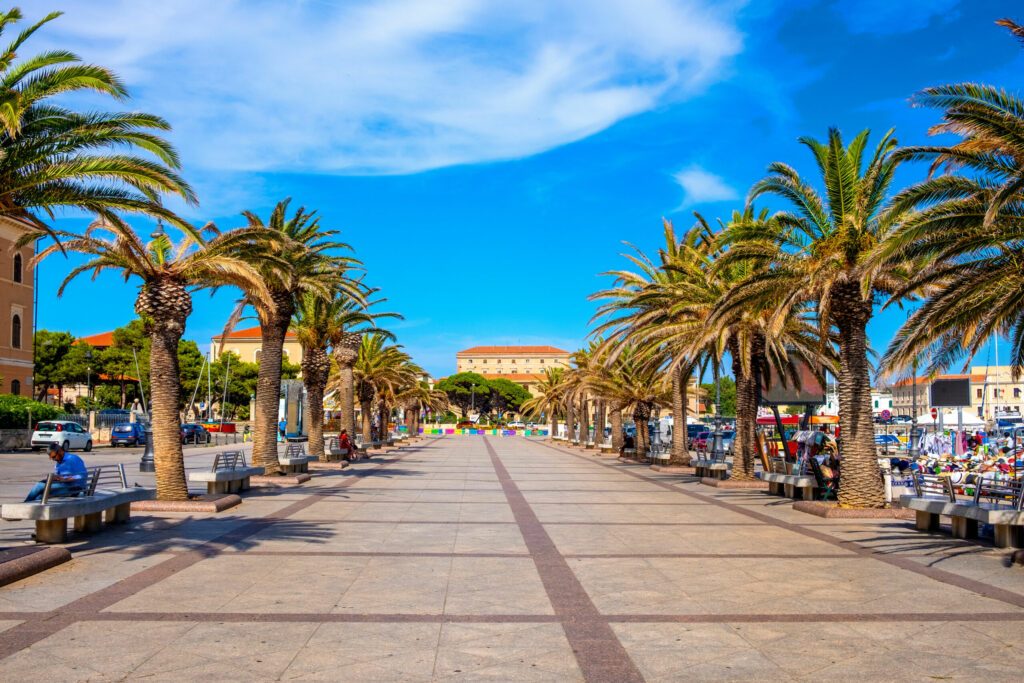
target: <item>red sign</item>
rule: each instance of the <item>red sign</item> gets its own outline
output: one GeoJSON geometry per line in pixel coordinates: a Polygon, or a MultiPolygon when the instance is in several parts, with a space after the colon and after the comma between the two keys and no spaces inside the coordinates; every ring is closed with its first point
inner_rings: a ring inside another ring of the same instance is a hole
{"type": "Polygon", "coordinates": [[[931,416],[933,420],[937,420],[938,412],[937,413],[937,408],[933,407],[932,409],[931,407],[931,416]]]}
{"type": "Polygon", "coordinates": [[[891,417],[891,412],[887,409],[883,409],[880,415],[883,420],[889,420],[891,417]]]}

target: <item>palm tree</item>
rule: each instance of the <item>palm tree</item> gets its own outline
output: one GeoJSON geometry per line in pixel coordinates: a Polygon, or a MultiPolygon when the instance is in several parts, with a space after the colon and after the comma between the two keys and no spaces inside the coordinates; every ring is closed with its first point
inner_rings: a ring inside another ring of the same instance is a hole
{"type": "Polygon", "coordinates": [[[644,457],[650,447],[648,429],[648,420],[655,409],[669,404],[671,398],[665,388],[664,373],[634,348],[626,347],[612,359],[604,359],[606,372],[595,375],[592,385],[596,393],[610,401],[613,407],[613,431],[616,427],[614,414],[626,410],[630,411],[636,428],[636,449],[638,457],[644,457]]]}
{"type": "MultiPolygon", "coordinates": [[[[310,455],[321,460],[326,460],[323,441],[323,401],[330,374],[330,350],[341,342],[353,327],[364,324],[374,325],[375,319],[386,316],[400,317],[392,313],[370,313],[363,304],[340,293],[331,299],[325,299],[314,293],[307,292],[300,297],[291,328],[303,350],[302,363],[302,376],[308,404],[309,444],[310,455]]],[[[350,414],[352,410],[352,394],[348,393],[347,405],[343,394],[342,399],[343,413],[347,407],[350,414]]],[[[341,427],[354,434],[354,418],[341,427]]],[[[370,295],[377,290],[366,290],[365,295],[370,295]]],[[[389,336],[388,332],[377,329],[379,333],[389,336]]],[[[352,385],[350,380],[347,387],[351,393],[352,385]]]]}
{"type": "Polygon", "coordinates": [[[446,393],[442,391],[431,389],[428,383],[421,378],[422,371],[417,365],[408,374],[418,375],[416,380],[400,390],[395,398],[405,411],[406,424],[410,437],[415,438],[419,432],[421,411],[429,410],[437,412],[450,409],[450,404],[446,393]]]}
{"type": "Polygon", "coordinates": [[[671,386],[671,408],[675,425],[672,437],[671,465],[689,465],[689,454],[687,444],[686,418],[689,384],[695,370],[707,354],[707,349],[691,348],[699,327],[707,321],[694,316],[694,297],[703,298],[708,274],[700,267],[706,263],[705,255],[712,242],[701,229],[692,229],[678,240],[672,223],[666,219],[663,223],[665,244],[656,262],[634,247],[635,253],[624,256],[637,267],[637,272],[625,270],[604,273],[615,278],[614,286],[591,295],[591,300],[603,300],[594,319],[602,321],[592,334],[608,334],[609,342],[605,345],[612,352],[626,344],[642,348],[656,366],[665,365],[671,386]]]}
{"type": "MultiPolygon", "coordinates": [[[[151,418],[158,498],[162,500],[186,500],[188,496],[180,438],[180,380],[178,362],[178,344],[192,309],[191,288],[233,285],[247,292],[254,302],[267,302],[271,295],[262,278],[243,255],[253,248],[260,236],[244,229],[221,234],[211,223],[202,230],[185,233],[176,246],[159,225],[148,243],[119,216],[109,214],[101,221],[94,222],[82,235],[57,230],[55,236],[69,250],[88,255],[89,260],[71,270],[57,291],[59,297],[70,282],[82,273],[91,272],[94,278],[104,270],[119,270],[126,279],[134,276],[142,280],[135,306],[151,342],[150,361],[151,418]]],[[[39,254],[39,261],[62,248],[54,243],[39,254]]]]}
{"type": "Polygon", "coordinates": [[[760,305],[774,308],[774,326],[791,317],[808,301],[815,302],[820,337],[827,340],[834,326],[839,351],[838,380],[840,423],[843,439],[843,474],[839,500],[843,506],[878,508],[885,505],[883,484],[876,461],[871,403],[871,365],[868,359],[867,326],[872,317],[875,295],[896,293],[910,272],[907,264],[891,261],[881,264],[871,261],[872,253],[902,216],[899,207],[887,206],[889,188],[899,161],[893,154],[898,144],[889,130],[866,159],[869,130],[862,131],[846,146],[839,131],[832,128],[825,143],[806,137],[799,141],[812,152],[821,175],[824,197],[791,166],[777,161],[769,166],[769,175],[752,186],[748,200],[775,194],[793,205],[793,212],[780,212],[769,221],[741,221],[731,224],[727,238],[738,258],[753,258],[771,264],[752,276],[735,294],[729,308],[760,305]]]}
{"type": "Polygon", "coordinates": [[[273,262],[266,259],[266,254],[256,254],[251,262],[261,273],[271,296],[268,301],[261,301],[247,294],[239,302],[225,330],[224,338],[248,305],[253,305],[260,323],[262,338],[256,392],[253,444],[253,465],[264,467],[268,473],[280,473],[276,440],[284,341],[300,298],[308,294],[326,299],[341,295],[365,305],[363,286],[347,274],[349,270],[360,265],[356,259],[331,252],[351,249],[348,245],[334,240],[336,231],[322,229],[316,214],[300,208],[289,218],[287,214],[290,200],[286,199],[275,206],[267,223],[250,211],[244,212],[248,229],[262,234],[276,256],[273,262]],[[277,266],[278,261],[287,264],[284,269],[277,266]]]}
{"type": "MultiPolygon", "coordinates": [[[[162,194],[176,194],[194,205],[196,197],[187,183],[175,172],[181,166],[174,148],[157,133],[169,130],[169,124],[159,117],[137,112],[101,112],[77,113],[54,103],[54,98],[70,93],[88,91],[121,100],[127,99],[127,90],[115,74],[100,66],[82,63],[78,56],[66,50],[50,50],[19,60],[24,43],[40,29],[62,13],[54,12],[21,31],[0,54],[0,196],[0,214],[29,222],[44,234],[56,235],[36,212],[52,217],[56,208],[69,207],[104,216],[114,223],[112,212],[135,212],[160,217],[187,232],[194,228],[158,203],[162,194]]],[[[0,13],[0,37],[23,18],[19,8],[0,13]]]]}
{"type": "MultiPolygon", "coordinates": [[[[354,367],[355,393],[359,401],[362,419],[362,436],[364,443],[372,442],[373,409],[376,401],[378,407],[387,405],[388,399],[399,394],[398,388],[408,382],[410,357],[398,345],[387,345],[388,336],[374,332],[363,336],[357,359],[354,367]]],[[[386,424],[382,424],[380,429],[386,428],[386,424]]]]}
{"type": "MultiPolygon", "coordinates": [[[[932,161],[932,171],[945,170],[898,194],[893,204],[914,211],[877,251],[876,259],[883,264],[894,260],[911,259],[928,264],[930,268],[918,268],[914,277],[893,298],[918,291],[928,295],[926,302],[912,314],[896,336],[881,363],[888,370],[907,368],[925,354],[931,358],[926,373],[940,371],[963,358],[966,364],[995,334],[1011,339],[1011,362],[1015,375],[1024,372],[1024,305],[1016,294],[1024,288],[1024,274],[1019,266],[1024,257],[1024,152],[1019,141],[1024,133],[1024,100],[988,85],[961,84],[929,88],[913,98],[916,105],[945,109],[943,122],[930,129],[933,134],[955,133],[963,139],[952,146],[913,146],[898,151],[899,158],[932,161]]],[[[999,21],[1018,37],[1023,35],[1021,28],[1007,20],[999,21]]]]}
{"type": "Polygon", "coordinates": [[[545,368],[544,377],[538,385],[536,394],[522,404],[520,411],[523,415],[538,418],[546,415],[551,422],[551,437],[556,437],[559,417],[564,409],[564,395],[566,387],[565,378],[566,370],[560,366],[552,368],[545,368]]]}

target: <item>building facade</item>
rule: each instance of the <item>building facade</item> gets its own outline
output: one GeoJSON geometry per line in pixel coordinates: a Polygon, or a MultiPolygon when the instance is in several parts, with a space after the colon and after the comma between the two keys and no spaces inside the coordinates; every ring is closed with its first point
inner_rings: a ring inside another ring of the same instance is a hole
{"type": "Polygon", "coordinates": [[[1020,414],[1024,408],[1024,378],[1013,380],[1010,366],[971,366],[969,374],[956,374],[938,375],[934,378],[918,377],[915,385],[910,378],[893,384],[893,414],[911,415],[913,396],[916,390],[918,415],[923,414],[930,410],[930,387],[933,379],[970,379],[970,409],[972,413],[985,420],[992,420],[1008,414],[1020,414]]]}
{"type": "MultiPolygon", "coordinates": [[[[235,353],[242,361],[258,363],[262,346],[261,328],[258,326],[249,328],[234,330],[225,337],[221,335],[211,338],[213,359],[216,360],[222,352],[227,351],[235,353]],[[224,342],[222,349],[222,338],[224,342]]],[[[302,358],[302,348],[293,332],[288,331],[283,348],[284,359],[293,364],[301,364],[302,358]]]]}
{"type": "Polygon", "coordinates": [[[552,368],[570,368],[570,352],[551,346],[478,346],[456,352],[456,373],[473,372],[481,375],[488,379],[505,379],[518,383],[533,394],[544,377],[545,370],[552,368]]]}
{"type": "Polygon", "coordinates": [[[0,216],[0,393],[32,396],[33,358],[33,322],[34,280],[32,266],[33,246],[26,246],[16,250],[14,244],[29,230],[30,226],[15,219],[0,216]]]}

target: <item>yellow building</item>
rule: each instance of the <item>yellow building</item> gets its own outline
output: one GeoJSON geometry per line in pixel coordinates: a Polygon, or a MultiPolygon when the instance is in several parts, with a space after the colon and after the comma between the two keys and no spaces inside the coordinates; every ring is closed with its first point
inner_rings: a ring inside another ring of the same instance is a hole
{"type": "Polygon", "coordinates": [[[549,368],[570,367],[570,352],[551,346],[478,346],[456,352],[456,372],[473,372],[481,375],[488,379],[505,379],[518,383],[532,393],[543,379],[545,370],[549,368]]]}
{"type": "MultiPolygon", "coordinates": [[[[214,361],[224,351],[234,352],[243,362],[259,362],[262,344],[261,328],[257,326],[244,329],[237,329],[228,334],[226,338],[219,336],[212,337],[212,352],[214,361]],[[223,338],[224,339],[223,350],[221,347],[223,338]]],[[[302,358],[302,348],[293,332],[288,331],[283,348],[284,359],[293,364],[301,364],[302,358]]]]}
{"type": "MultiPolygon", "coordinates": [[[[969,410],[980,418],[990,420],[1010,414],[1024,413],[1024,379],[1013,380],[1011,366],[971,366],[969,374],[947,375],[938,375],[934,379],[970,379],[970,403],[969,410]]],[[[912,381],[908,378],[892,384],[892,404],[894,413],[910,415],[913,398],[912,381]]],[[[918,377],[916,381],[917,407],[919,414],[927,413],[931,407],[929,397],[932,378],[918,377]]]]}
{"type": "Polygon", "coordinates": [[[0,217],[0,393],[7,393],[30,396],[32,392],[33,362],[33,305],[34,283],[31,265],[33,246],[26,246],[16,251],[13,244],[29,230],[28,224],[8,217],[0,217]]]}

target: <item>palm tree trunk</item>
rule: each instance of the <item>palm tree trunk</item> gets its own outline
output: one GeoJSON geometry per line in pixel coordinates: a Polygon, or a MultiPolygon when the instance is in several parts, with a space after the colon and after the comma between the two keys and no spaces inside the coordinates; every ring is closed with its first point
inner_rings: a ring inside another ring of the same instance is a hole
{"type": "Polygon", "coordinates": [[[307,401],[306,416],[308,423],[308,452],[310,456],[326,462],[327,456],[324,447],[323,431],[324,421],[323,401],[330,370],[330,359],[325,349],[316,347],[304,347],[302,364],[303,378],[307,401]]]}
{"type": "Polygon", "coordinates": [[[652,409],[651,405],[645,402],[639,402],[635,407],[632,415],[636,431],[636,454],[638,460],[646,457],[650,447],[650,436],[648,430],[648,421],[650,417],[652,409]]]}
{"type": "Polygon", "coordinates": [[[135,304],[135,309],[145,321],[151,344],[150,355],[150,410],[157,496],[159,500],[183,501],[189,498],[181,442],[179,406],[180,398],[180,376],[178,358],[178,344],[185,329],[185,322],[192,309],[191,297],[185,287],[177,283],[164,281],[144,284],[135,304]]]}
{"type": "Polygon", "coordinates": [[[571,446],[576,434],[575,423],[576,418],[575,415],[574,402],[570,399],[566,401],[566,413],[567,441],[569,446],[571,446]]]}
{"type": "Polygon", "coordinates": [[[589,440],[590,427],[589,423],[590,419],[588,407],[588,400],[585,392],[581,395],[580,406],[580,447],[585,449],[589,440]]]}
{"type": "Polygon", "coordinates": [[[876,458],[871,407],[870,366],[867,356],[868,345],[866,327],[871,315],[871,304],[863,300],[858,286],[854,284],[840,289],[835,296],[835,311],[834,320],[838,329],[840,358],[838,378],[841,448],[841,473],[838,500],[842,507],[885,508],[884,486],[876,458]]]}
{"type": "Polygon", "coordinates": [[[605,422],[605,401],[598,398],[595,402],[595,417],[594,440],[596,449],[600,447],[604,440],[605,422]]]}
{"type": "Polygon", "coordinates": [[[378,426],[380,438],[382,445],[386,443],[388,432],[389,413],[387,403],[383,400],[379,402],[378,411],[378,426]]]}
{"type": "Polygon", "coordinates": [[[368,446],[372,444],[372,399],[366,400],[360,400],[362,429],[362,440],[364,444],[368,446]]]}
{"type": "Polygon", "coordinates": [[[731,477],[737,480],[754,480],[756,451],[758,444],[756,434],[756,422],[758,407],[759,386],[763,359],[763,341],[755,335],[751,345],[752,357],[750,361],[749,374],[745,374],[741,363],[739,345],[733,342],[729,345],[736,385],[736,428],[733,446],[733,466],[731,477]]]}
{"type": "Polygon", "coordinates": [[[355,386],[353,368],[358,358],[358,353],[362,338],[362,334],[349,332],[343,334],[340,340],[334,347],[334,355],[339,367],[341,416],[339,428],[347,430],[350,435],[354,435],[356,431],[354,390],[355,386]]]}
{"type": "Polygon", "coordinates": [[[294,310],[294,305],[290,294],[274,293],[275,308],[273,316],[266,320],[261,320],[261,332],[262,338],[256,389],[252,461],[254,466],[264,467],[266,474],[277,474],[281,472],[278,461],[277,424],[279,419],[283,346],[294,310]]]}
{"type": "Polygon", "coordinates": [[[620,452],[623,446],[622,413],[621,405],[612,405],[610,415],[611,433],[612,447],[615,452],[620,452]]]}
{"type": "Polygon", "coordinates": [[[688,399],[687,394],[688,384],[692,370],[692,365],[683,365],[672,373],[672,405],[673,423],[672,446],[671,458],[669,464],[676,466],[688,466],[690,462],[689,452],[687,446],[687,428],[686,424],[688,399]]]}
{"type": "Polygon", "coordinates": [[[556,413],[552,410],[550,417],[551,419],[551,430],[550,435],[552,439],[557,435],[558,420],[556,413]]]}

